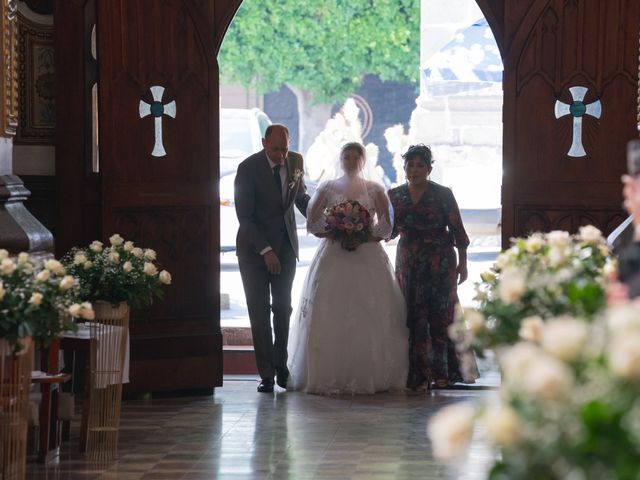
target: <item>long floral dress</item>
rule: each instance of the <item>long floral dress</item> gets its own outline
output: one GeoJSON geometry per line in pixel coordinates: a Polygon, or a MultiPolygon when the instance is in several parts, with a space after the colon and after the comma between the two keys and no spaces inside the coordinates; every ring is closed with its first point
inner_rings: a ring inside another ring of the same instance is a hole
{"type": "Polygon", "coordinates": [[[436,379],[446,379],[451,383],[463,381],[454,345],[448,335],[448,327],[453,323],[454,309],[458,301],[456,284],[457,280],[456,270],[457,260],[454,248],[466,249],[469,243],[454,196],[450,189],[429,181],[426,190],[417,203],[413,204],[407,184],[388,191],[394,211],[394,226],[393,237],[400,235],[396,257],[396,275],[407,304],[407,323],[410,333],[408,388],[414,388],[436,379]]]}

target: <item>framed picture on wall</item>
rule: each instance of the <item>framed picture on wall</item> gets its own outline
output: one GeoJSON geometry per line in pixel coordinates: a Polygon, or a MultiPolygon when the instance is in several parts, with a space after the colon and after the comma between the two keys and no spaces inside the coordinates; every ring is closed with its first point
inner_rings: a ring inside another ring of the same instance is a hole
{"type": "Polygon", "coordinates": [[[18,127],[15,139],[16,144],[53,144],[55,127],[55,92],[54,49],[53,27],[49,25],[36,24],[19,14],[18,19],[18,104],[19,108],[18,127]]]}

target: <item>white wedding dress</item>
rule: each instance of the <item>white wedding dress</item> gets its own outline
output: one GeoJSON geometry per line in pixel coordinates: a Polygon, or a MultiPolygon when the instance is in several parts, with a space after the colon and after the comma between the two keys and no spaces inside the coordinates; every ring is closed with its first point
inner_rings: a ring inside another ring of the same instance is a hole
{"type": "MultiPolygon", "coordinates": [[[[401,390],[405,387],[408,369],[408,330],[406,326],[406,306],[387,255],[379,241],[361,244],[355,251],[347,251],[336,241],[323,239],[309,268],[297,314],[291,325],[288,348],[289,352],[290,388],[316,394],[371,394],[382,391],[401,390]]],[[[373,220],[372,235],[388,239],[392,230],[391,209],[383,185],[361,179],[357,188],[344,188],[345,182],[338,180],[321,184],[309,205],[307,212],[307,226],[311,233],[322,233],[326,224],[324,217],[324,209],[347,200],[357,200],[372,212],[373,220]]]]}

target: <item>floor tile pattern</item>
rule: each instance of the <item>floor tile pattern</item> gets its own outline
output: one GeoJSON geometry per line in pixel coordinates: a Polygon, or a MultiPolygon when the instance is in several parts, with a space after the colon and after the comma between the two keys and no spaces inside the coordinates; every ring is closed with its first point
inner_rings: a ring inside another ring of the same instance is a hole
{"type": "MultiPolygon", "coordinates": [[[[230,380],[211,397],[197,397],[123,402],[118,461],[105,465],[93,464],[76,451],[77,437],[63,445],[59,461],[49,465],[28,464],[27,479],[102,480],[120,480],[301,479],[335,480],[378,479],[483,479],[493,457],[479,427],[474,433],[474,441],[468,454],[453,466],[443,464],[433,459],[425,430],[428,419],[442,406],[465,400],[481,400],[498,394],[493,390],[441,390],[429,395],[381,394],[370,396],[343,396],[325,397],[278,390],[273,394],[257,394],[254,381],[230,380]]],[[[72,424],[73,431],[77,432],[79,424],[72,424]]]]}

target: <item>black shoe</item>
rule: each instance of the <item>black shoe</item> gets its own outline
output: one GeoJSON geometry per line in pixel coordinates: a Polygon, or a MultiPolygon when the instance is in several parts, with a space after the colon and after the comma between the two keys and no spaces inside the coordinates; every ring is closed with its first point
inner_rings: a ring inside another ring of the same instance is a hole
{"type": "Polygon", "coordinates": [[[263,379],[260,383],[257,388],[257,391],[261,393],[272,393],[274,389],[274,380],[269,378],[265,379],[263,379]]]}
{"type": "Polygon", "coordinates": [[[289,372],[288,369],[284,368],[285,369],[277,369],[276,372],[276,379],[278,386],[284,389],[286,389],[289,376],[289,372]]]}

